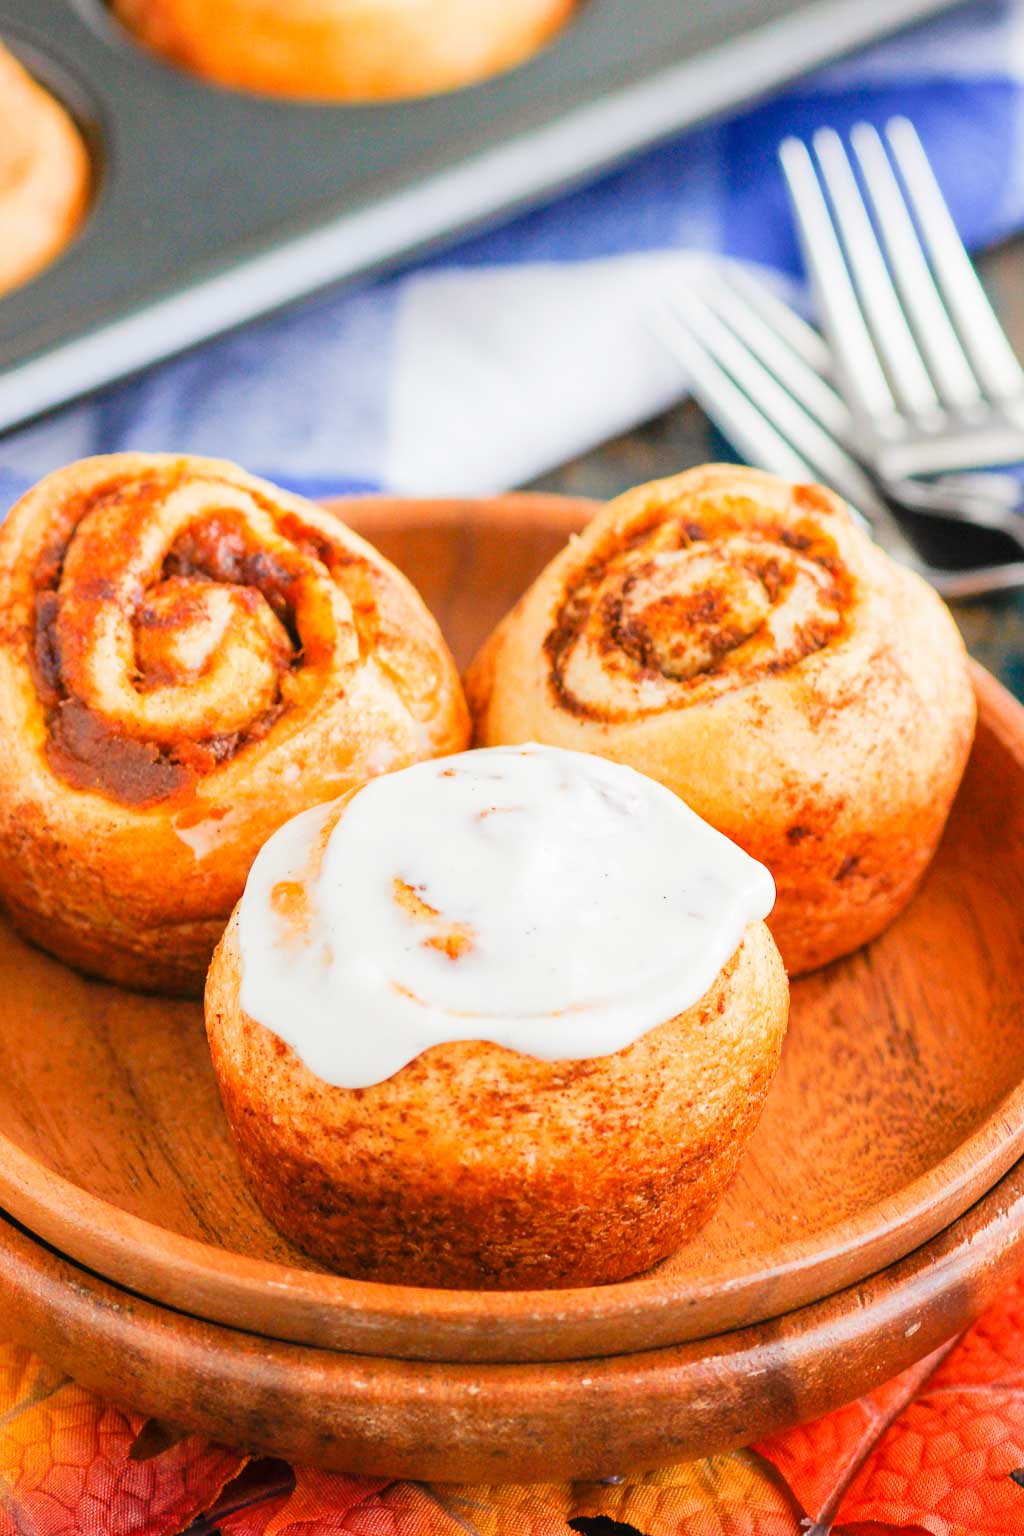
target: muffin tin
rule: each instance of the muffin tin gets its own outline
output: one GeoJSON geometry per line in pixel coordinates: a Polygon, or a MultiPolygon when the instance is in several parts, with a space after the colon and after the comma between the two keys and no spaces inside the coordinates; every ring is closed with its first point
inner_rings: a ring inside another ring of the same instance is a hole
{"type": "Polygon", "coordinates": [[[82,235],[56,264],[0,302],[0,431],[332,283],[370,272],[595,174],[634,151],[851,48],[956,2],[952,0],[583,0],[579,14],[558,39],[524,66],[478,86],[421,100],[375,105],[293,104],[213,87],[146,54],[109,15],[102,0],[0,0],[0,37],[72,108],[90,141],[97,167],[96,197],[82,235]]]}

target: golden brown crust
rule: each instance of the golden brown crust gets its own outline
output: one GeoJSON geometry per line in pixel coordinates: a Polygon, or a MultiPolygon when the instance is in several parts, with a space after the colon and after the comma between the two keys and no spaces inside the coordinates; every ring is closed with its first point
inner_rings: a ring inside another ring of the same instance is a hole
{"type": "Polygon", "coordinates": [[[90,191],[91,171],[86,147],[66,110],[27,74],[15,58],[0,43],[0,295],[23,282],[55,258],[73,238],[85,214],[90,191]]]}
{"type": "MultiPolygon", "coordinates": [[[[701,1002],[612,1057],[551,1064],[478,1041],[432,1047],[384,1083],[355,1092],[331,1087],[313,1075],[286,1044],[241,1011],[237,914],[216,951],[206,988],[206,1018],[215,1071],[244,1172],[268,1218],[297,1244],[346,1275],[391,1282],[488,1289],[541,1288],[613,1282],[649,1267],[673,1251],[711,1216],[757,1122],[778,1063],[788,1015],[788,988],[780,958],[763,922],[751,925],[740,948],[701,1002]]],[[[365,1028],[362,1020],[339,1020],[339,1027],[365,1028]]]]}
{"type": "Polygon", "coordinates": [[[16,506],[0,533],[0,848],[0,894],[18,926],[39,944],[87,972],[155,990],[200,992],[210,955],[260,846],[277,827],[303,808],[334,798],[369,776],[464,748],[469,727],[458,677],[436,625],[405,578],[333,515],[221,461],[168,455],[125,454],[83,461],[48,477],[16,506]]]}
{"type": "Polygon", "coordinates": [[[577,0],[114,0],[114,10],[143,43],[188,69],[229,86],[268,93],[309,98],[363,100],[411,97],[460,87],[514,66],[536,51],[569,19],[577,0]]]}
{"type": "Polygon", "coordinates": [[[970,750],[976,712],[963,645],[945,605],[916,575],[896,565],[853,524],[839,500],[818,487],[793,487],[769,475],[732,466],[709,466],[634,490],[607,507],[550,565],[486,644],[465,679],[480,746],[533,740],[604,755],[646,772],[680,794],[698,813],[773,870],[779,897],[769,924],[791,974],[813,968],[862,945],[881,931],[909,899],[937,845],[970,750]]]}

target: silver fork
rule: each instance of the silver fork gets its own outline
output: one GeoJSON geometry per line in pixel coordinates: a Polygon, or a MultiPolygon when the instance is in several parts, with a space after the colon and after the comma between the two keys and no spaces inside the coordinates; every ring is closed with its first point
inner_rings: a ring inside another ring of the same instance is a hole
{"type": "MultiPolygon", "coordinates": [[[[683,366],[696,399],[748,462],[798,481],[819,480],[835,489],[868,522],[889,552],[918,571],[947,598],[968,598],[1024,585],[1024,558],[963,569],[950,569],[924,558],[909,540],[885,496],[855,456],[856,425],[846,405],[822,371],[830,359],[819,335],[743,268],[711,263],[663,309],[658,334],[683,366]]],[[[1016,514],[1002,512],[1012,531],[1016,514]]]]}
{"type": "MultiPolygon", "coordinates": [[[[849,457],[864,464],[863,436],[848,406],[833,386],[834,360],[821,335],[774,294],[766,283],[738,264],[722,262],[706,267],[703,287],[707,303],[717,300],[718,311],[778,377],[847,451],[849,457]]],[[[1019,515],[1024,488],[1014,476],[992,474],[946,474],[933,482],[913,477],[885,478],[868,459],[867,466],[891,510],[968,524],[1004,534],[1024,555],[1024,518],[1019,515]]]]}
{"type": "Polygon", "coordinates": [[[899,116],[886,125],[884,139],[872,125],[860,122],[849,133],[852,156],[836,131],[824,127],[813,135],[810,148],[795,137],[783,141],[779,153],[823,330],[835,360],[836,381],[853,417],[852,446],[883,484],[907,495],[912,505],[955,515],[960,495],[971,497],[974,513],[984,516],[989,492],[995,508],[1022,502],[1003,476],[987,488],[981,479],[953,485],[930,482],[923,477],[1024,461],[1024,373],[990,305],[956,229],[914,126],[899,116]]]}

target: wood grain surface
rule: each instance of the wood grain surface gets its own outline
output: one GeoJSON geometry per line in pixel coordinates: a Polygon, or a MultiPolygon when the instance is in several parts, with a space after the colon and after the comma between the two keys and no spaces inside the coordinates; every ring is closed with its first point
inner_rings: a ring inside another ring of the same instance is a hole
{"type": "MultiPolygon", "coordinates": [[[[717,1216],[700,1236],[652,1274],[617,1286],[568,1292],[500,1295],[375,1286],[325,1274],[276,1236],[242,1184],[213,1082],[198,1006],[133,995],[86,981],[0,929],[0,1204],[34,1232],[89,1269],[184,1312],[285,1340],[396,1358],[504,1362],[574,1359],[678,1344],[780,1316],[863,1279],[929,1240],[991,1187],[1024,1150],[1024,925],[1024,711],[979,670],[981,725],[977,747],[945,842],[921,893],[904,917],[868,951],[797,983],[783,1065],[748,1157],[717,1216]]],[[[462,661],[589,509],[551,497],[513,497],[485,503],[351,503],[345,513],[416,579],[462,661]]]]}
{"type": "Polygon", "coordinates": [[[356,1356],[261,1339],[157,1307],[77,1268],[0,1219],[0,1306],[6,1335],[27,1344],[110,1400],[229,1443],[308,1465],[353,1473],[443,1481],[498,1482],[597,1478],[672,1463],[731,1448],[833,1409],[900,1371],[966,1326],[998,1293],[1024,1261],[1024,1167],[1018,1165],[991,1193],[938,1238],[883,1274],[782,1319],[680,1347],[597,1360],[514,1366],[420,1363],[356,1356]]]}

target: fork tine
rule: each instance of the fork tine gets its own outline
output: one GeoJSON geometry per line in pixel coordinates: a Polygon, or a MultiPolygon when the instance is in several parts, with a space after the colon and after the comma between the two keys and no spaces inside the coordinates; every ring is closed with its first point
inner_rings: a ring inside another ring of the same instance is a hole
{"type": "MultiPolygon", "coordinates": [[[[699,296],[753,356],[826,431],[859,463],[858,446],[854,425],[845,404],[820,375],[813,370],[747,305],[745,297],[731,286],[728,269],[719,271],[712,267],[702,274],[696,289],[699,296]]],[[[1016,543],[1019,552],[1024,555],[1024,522],[1016,510],[1021,504],[1021,486],[1014,477],[1002,476],[1002,499],[996,507],[991,506],[991,490],[987,495],[968,483],[970,476],[961,476],[959,492],[945,480],[950,498],[939,506],[934,499],[942,494],[934,486],[922,494],[925,504],[914,500],[913,482],[904,482],[896,498],[898,502],[919,511],[932,507],[937,514],[954,517],[963,514],[963,520],[1003,531],[1016,543]]],[[[805,450],[814,446],[805,441],[805,450]]],[[[992,476],[985,476],[987,486],[992,476]]]]}
{"type": "MultiPolygon", "coordinates": [[[[750,398],[732,379],[691,325],[694,316],[709,313],[699,296],[685,294],[660,310],[664,328],[658,330],[658,339],[670,349],[685,369],[693,395],[747,462],[797,481],[828,478],[777,431],[757,399],[750,398]]],[[[876,532],[882,533],[887,547],[901,560],[924,575],[940,593],[950,599],[967,598],[1024,585],[1024,561],[960,572],[941,571],[921,561],[908,543],[885,504],[870,487],[869,504],[861,508],[869,512],[876,532]]],[[[834,489],[850,499],[845,487],[833,478],[834,489]]],[[[851,500],[851,511],[857,517],[856,503],[851,500]]]]}
{"type": "Polygon", "coordinates": [[[860,413],[875,422],[879,430],[897,437],[900,425],[897,408],[862,314],[811,157],[802,141],[789,137],[780,145],[779,158],[790,191],[807,269],[811,277],[820,315],[849,397],[860,413]]]}
{"type": "Polygon", "coordinates": [[[744,343],[698,294],[691,291],[675,296],[672,309],[697,340],[735,382],[762,415],[785,437],[816,477],[822,479],[871,519],[881,504],[872,482],[829,432],[770,373],[744,343]]]}
{"type": "Polygon", "coordinates": [[[886,135],[897,164],[925,246],[947,306],[978,377],[994,398],[1019,397],[1024,390],[1024,372],[993,310],[963,244],[914,125],[906,117],[896,117],[886,125],[886,135]]]}
{"type": "Polygon", "coordinates": [[[941,404],[902,309],[843,144],[838,134],[832,129],[821,129],[813,135],[813,145],[841,235],[841,241],[874,343],[903,406],[918,415],[941,412],[941,404]]]}
{"type": "Polygon", "coordinates": [[[733,290],[741,294],[749,306],[806,365],[824,379],[832,374],[833,359],[828,346],[821,334],[798,314],[796,310],[775,293],[766,280],[747,269],[741,262],[720,260],[710,270],[720,273],[733,290]]]}
{"type": "Polygon", "coordinates": [[[748,463],[799,481],[814,480],[814,472],[733,382],[672,307],[665,306],[661,317],[669,332],[667,339],[659,330],[659,336],[684,368],[694,397],[748,463]]]}
{"type": "MultiPolygon", "coordinates": [[[[789,336],[758,310],[755,289],[763,286],[751,278],[748,283],[736,284],[732,269],[711,269],[698,285],[701,296],[775,378],[841,443],[852,450],[853,423],[846,405],[817,369],[807,363],[805,354],[792,346],[789,336]]],[[[791,318],[794,313],[780,303],[780,309],[791,318]]]]}
{"type": "Polygon", "coordinates": [[[871,124],[859,123],[851,131],[851,141],[865,180],[888,257],[905,306],[940,393],[948,403],[964,410],[981,400],[980,388],[939,294],[891,164],[877,130],[871,124]]]}

